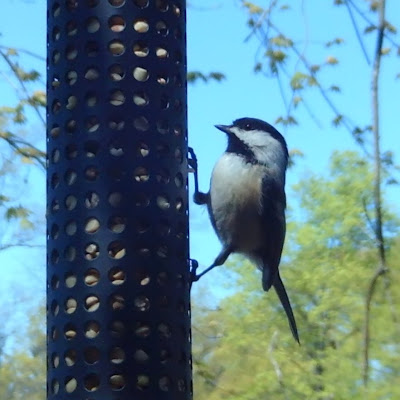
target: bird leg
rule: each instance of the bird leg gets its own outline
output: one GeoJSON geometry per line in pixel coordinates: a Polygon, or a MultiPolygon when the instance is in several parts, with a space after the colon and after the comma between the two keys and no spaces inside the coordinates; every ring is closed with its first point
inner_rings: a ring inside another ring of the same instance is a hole
{"type": "Polygon", "coordinates": [[[206,193],[202,192],[199,191],[198,176],[198,167],[197,158],[193,148],[189,147],[188,152],[190,157],[188,158],[189,172],[192,172],[194,175],[194,184],[195,188],[194,192],[193,199],[195,203],[200,205],[205,204],[207,204],[208,195],[206,193]]]}
{"type": "Polygon", "coordinates": [[[228,257],[232,252],[233,250],[231,246],[228,246],[223,248],[214,261],[211,265],[199,274],[196,273],[198,267],[198,263],[192,264],[191,276],[191,280],[192,282],[197,281],[208,272],[210,271],[215,267],[224,264],[228,257]]]}
{"type": "MultiPolygon", "coordinates": [[[[199,192],[198,175],[198,167],[197,158],[195,153],[193,149],[189,147],[188,150],[189,155],[188,159],[189,171],[194,173],[194,184],[195,188],[194,192],[193,199],[195,203],[200,205],[208,203],[209,193],[199,192]]],[[[232,246],[227,246],[229,247],[224,247],[214,261],[212,265],[205,269],[204,271],[197,275],[198,262],[192,259],[191,266],[191,283],[200,279],[204,275],[215,267],[224,264],[224,263],[233,250],[232,246]]]]}

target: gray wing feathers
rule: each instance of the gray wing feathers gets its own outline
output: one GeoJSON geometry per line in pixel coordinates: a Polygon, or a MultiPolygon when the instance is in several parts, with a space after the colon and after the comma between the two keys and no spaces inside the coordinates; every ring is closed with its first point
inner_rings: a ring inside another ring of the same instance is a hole
{"type": "Polygon", "coordinates": [[[285,238],[286,228],[285,215],[286,199],[283,187],[282,187],[272,179],[265,178],[263,181],[263,200],[262,215],[264,231],[264,247],[261,252],[263,263],[263,274],[262,281],[264,290],[268,291],[273,282],[279,266],[282,251],[285,238]]]}
{"type": "Polygon", "coordinates": [[[265,178],[263,182],[263,218],[265,225],[265,249],[262,255],[263,262],[262,271],[262,281],[263,289],[267,291],[273,286],[286,313],[290,328],[294,338],[300,344],[299,337],[295,319],[288,296],[278,270],[285,238],[286,228],[285,214],[286,200],[284,188],[272,179],[265,178]]]}

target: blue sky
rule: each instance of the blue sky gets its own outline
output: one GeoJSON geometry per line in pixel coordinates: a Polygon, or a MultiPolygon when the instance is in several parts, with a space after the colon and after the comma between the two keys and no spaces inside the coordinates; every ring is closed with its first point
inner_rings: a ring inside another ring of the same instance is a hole
{"type": "MultiPolygon", "coordinates": [[[[246,25],[247,16],[239,1],[225,0],[192,0],[188,9],[188,69],[206,73],[213,71],[223,72],[228,79],[220,83],[213,82],[206,84],[199,82],[189,87],[189,142],[196,150],[200,166],[200,183],[203,190],[207,189],[213,164],[224,150],[226,139],[213,125],[226,124],[237,118],[248,116],[260,118],[272,123],[283,113],[284,108],[276,81],[253,73],[258,41],[254,39],[244,42],[250,31],[246,25]]],[[[343,92],[336,96],[337,105],[351,113],[353,120],[368,124],[371,118],[370,95],[370,73],[361,55],[361,51],[344,7],[333,7],[319,0],[297,2],[303,6],[285,14],[279,12],[275,18],[301,45],[305,53],[313,58],[315,63],[321,62],[331,55],[338,57],[341,63],[324,72],[324,78],[332,83],[339,83],[343,92]],[[336,36],[346,38],[346,43],[340,48],[321,48],[320,44],[336,36]]],[[[301,150],[305,155],[288,173],[288,203],[296,210],[296,200],[291,194],[290,186],[313,172],[325,173],[332,150],[357,149],[346,130],[334,128],[330,122],[333,116],[317,94],[311,94],[307,101],[320,124],[316,124],[304,111],[298,114],[300,125],[284,129],[278,126],[286,138],[289,148],[301,150]]],[[[2,11],[0,15],[0,45],[23,48],[45,56],[46,46],[46,0],[2,0],[2,11]]],[[[44,294],[44,249],[28,250],[17,249],[1,253],[0,260],[3,275],[0,290],[19,284],[44,294]],[[24,272],[27,279],[15,278],[15,271],[24,272]]],[[[399,71],[399,61],[393,56],[385,57],[382,71],[381,94],[383,150],[399,150],[398,128],[400,115],[397,95],[400,83],[393,78],[399,71]]],[[[220,246],[208,221],[206,210],[191,206],[191,256],[197,258],[202,266],[208,265],[219,251],[220,246]]],[[[26,178],[29,182],[29,194],[40,217],[44,217],[44,174],[37,171],[27,173],[26,178]]],[[[6,78],[7,70],[3,64],[0,79],[0,106],[15,102],[15,93],[6,78]]],[[[388,2],[388,17],[393,25],[400,26],[400,2],[393,0],[388,2]]],[[[30,126],[39,142],[41,133],[39,121],[33,118],[30,126]]],[[[389,197],[392,204],[399,204],[400,188],[392,188],[389,197]]],[[[29,59],[30,65],[45,74],[45,65],[41,61],[29,59]]],[[[205,284],[210,284],[219,276],[214,273],[204,278],[205,284]]],[[[373,45],[373,41],[365,43],[371,55],[373,45]]],[[[38,239],[43,244],[44,235],[38,239]]],[[[25,196],[22,190],[18,195],[25,196]]]]}

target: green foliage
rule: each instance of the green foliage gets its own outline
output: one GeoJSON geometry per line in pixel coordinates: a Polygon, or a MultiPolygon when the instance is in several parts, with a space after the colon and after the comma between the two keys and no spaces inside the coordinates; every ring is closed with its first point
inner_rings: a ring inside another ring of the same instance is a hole
{"type": "Polygon", "coordinates": [[[303,89],[305,85],[311,86],[315,86],[316,84],[316,79],[312,76],[305,74],[301,72],[296,72],[292,77],[290,83],[291,86],[294,91],[298,90],[303,89]]]}
{"type": "Polygon", "coordinates": [[[46,396],[46,348],[44,324],[45,316],[43,307],[29,318],[29,323],[27,332],[24,331],[26,324],[14,338],[15,342],[19,344],[10,352],[2,355],[0,359],[0,398],[10,400],[22,400],[28,398],[31,400],[44,400],[46,396]]]}
{"type": "Polygon", "coordinates": [[[331,40],[327,42],[326,42],[325,46],[328,47],[330,47],[336,45],[340,45],[344,43],[344,39],[342,38],[335,38],[331,40]]]}
{"type": "Polygon", "coordinates": [[[45,170],[45,152],[34,144],[35,138],[33,134],[27,135],[23,128],[34,123],[35,113],[39,120],[42,130],[39,141],[43,147],[45,140],[45,127],[44,112],[46,104],[46,97],[40,78],[40,73],[31,67],[25,68],[21,65],[30,65],[26,60],[37,56],[27,51],[20,50],[10,47],[0,46],[0,63],[4,71],[3,76],[15,92],[15,104],[0,105],[0,149],[2,156],[0,166],[0,181],[2,189],[0,196],[0,212],[3,216],[3,223],[0,227],[1,243],[0,249],[5,249],[14,246],[26,245],[31,238],[27,233],[35,228],[34,222],[35,216],[31,209],[30,198],[19,199],[19,189],[26,185],[27,167],[34,165],[39,165],[45,170]]]}
{"type": "MultiPolygon", "coordinates": [[[[0,46],[0,58],[9,70],[8,81],[15,90],[17,99],[15,106],[8,105],[0,105],[0,138],[25,162],[35,162],[45,168],[45,153],[23,138],[18,130],[18,126],[28,123],[29,113],[32,111],[36,114],[43,126],[43,138],[44,136],[45,126],[44,111],[46,104],[46,96],[43,89],[37,89],[36,84],[42,86],[40,82],[41,77],[39,72],[33,69],[27,70],[20,65],[20,53],[17,49],[0,46]]],[[[32,56],[36,56],[28,52],[32,56]]]]}
{"type": "Polygon", "coordinates": [[[0,167],[0,182],[2,183],[3,191],[0,195],[0,212],[3,216],[0,232],[7,235],[8,240],[0,245],[0,250],[15,245],[23,245],[28,238],[26,234],[35,228],[34,221],[35,216],[26,202],[27,198],[22,200],[18,198],[18,186],[15,186],[19,179],[19,174],[23,169],[23,164],[31,164],[37,160],[43,163],[44,156],[44,152],[31,145],[20,136],[13,133],[8,130],[10,124],[5,117],[5,113],[1,114],[0,108],[0,143],[3,157],[0,167]],[[10,235],[10,231],[5,234],[8,227],[16,233],[10,235]],[[2,139],[5,143],[1,143],[2,139]],[[16,226],[15,222],[19,223],[16,226]]]}
{"type": "Polygon", "coordinates": [[[206,83],[213,80],[219,82],[225,79],[225,75],[221,73],[217,72],[212,72],[208,74],[205,74],[199,71],[190,71],[192,72],[188,72],[187,77],[188,83],[194,83],[200,80],[206,83]]]}
{"type": "Polygon", "coordinates": [[[247,1],[243,1],[243,6],[247,8],[250,14],[261,14],[263,11],[264,10],[260,7],[251,2],[247,1]]]}
{"type": "Polygon", "coordinates": [[[286,117],[278,117],[276,121],[276,123],[279,123],[283,125],[283,126],[298,125],[298,123],[296,119],[292,116],[291,117],[290,115],[285,118],[286,117]]]}
{"type": "MultiPolygon", "coordinates": [[[[195,315],[194,342],[195,388],[196,400],[238,399],[291,399],[365,399],[365,393],[361,383],[363,358],[362,349],[365,298],[370,279],[378,261],[375,251],[371,225],[375,223],[367,213],[372,205],[371,192],[373,172],[363,158],[355,152],[336,153],[332,156],[328,176],[313,175],[299,182],[294,189],[294,195],[300,202],[302,213],[301,218],[289,218],[287,239],[281,267],[282,275],[290,296],[300,331],[301,347],[293,340],[282,308],[274,292],[262,293],[259,272],[247,262],[237,259],[230,265],[229,285],[238,289],[235,293],[223,299],[216,310],[201,310],[200,315],[195,315]]],[[[391,308],[400,309],[400,274],[393,272],[389,299],[384,284],[380,283],[372,305],[372,333],[371,356],[373,360],[373,369],[369,391],[370,399],[394,399],[400,396],[398,381],[400,365],[399,327],[392,317],[391,308]]],[[[400,243],[398,236],[399,221],[387,211],[385,232],[396,239],[390,243],[390,257],[394,259],[400,254],[400,243]]]]}

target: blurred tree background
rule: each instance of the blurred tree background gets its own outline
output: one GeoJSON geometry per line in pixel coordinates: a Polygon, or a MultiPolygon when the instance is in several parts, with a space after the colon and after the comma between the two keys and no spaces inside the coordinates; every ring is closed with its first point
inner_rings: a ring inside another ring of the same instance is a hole
{"type": "Polygon", "coordinates": [[[0,213],[2,220],[0,227],[0,270],[13,269],[16,277],[15,284],[0,282],[1,295],[0,300],[1,309],[0,316],[0,398],[13,400],[28,398],[37,400],[46,398],[46,356],[44,292],[37,293],[37,286],[45,287],[41,279],[45,261],[32,268],[31,262],[44,254],[45,242],[44,187],[40,188],[36,187],[35,182],[45,182],[46,157],[45,152],[45,77],[38,72],[35,65],[44,67],[46,59],[25,49],[14,48],[12,43],[4,43],[0,35],[0,78],[14,91],[13,102],[5,103],[0,95],[0,213]],[[24,249],[24,258],[19,256],[20,249],[24,249]]]}
{"type": "MultiPolygon", "coordinates": [[[[230,264],[230,283],[235,289],[235,293],[223,299],[216,310],[200,309],[194,318],[194,356],[198,398],[217,399],[227,396],[231,399],[255,399],[262,398],[285,399],[365,399],[368,393],[370,399],[395,399],[400,395],[399,330],[397,316],[400,305],[399,285],[400,277],[398,271],[391,271],[391,297],[387,296],[384,280],[379,281],[371,306],[370,377],[368,386],[363,384],[364,359],[363,342],[365,327],[365,303],[370,279],[379,261],[374,246],[374,233],[365,210],[372,207],[373,172],[365,159],[355,152],[336,152],[332,155],[329,178],[325,178],[316,174],[298,183],[294,191],[299,197],[304,215],[300,221],[289,215],[288,236],[281,268],[290,291],[291,302],[300,327],[301,347],[293,341],[283,309],[273,292],[266,296],[260,289],[260,276],[253,266],[241,259],[230,264]]],[[[400,248],[400,242],[397,236],[400,220],[386,209],[384,229],[388,239],[388,265],[395,265],[400,248]]]]}
{"type": "MultiPolygon", "coordinates": [[[[326,2],[327,14],[333,8],[341,8],[342,18],[337,24],[351,24],[359,49],[350,59],[342,59],[340,49],[350,38],[337,36],[337,32],[325,32],[322,24],[319,37],[293,38],[285,21],[285,13],[291,12],[291,2],[278,0],[251,2],[242,0],[243,13],[248,25],[248,40],[259,40],[259,50],[255,56],[254,72],[276,81],[285,107],[276,122],[283,129],[302,123],[306,115],[315,121],[317,128],[320,123],[315,104],[331,111],[331,122],[338,127],[344,126],[359,147],[359,151],[334,151],[331,157],[329,171],[311,174],[298,182],[293,190],[301,208],[288,211],[288,231],[281,268],[298,322],[302,343],[300,347],[292,340],[283,311],[273,293],[262,293],[258,271],[245,260],[234,258],[225,266],[227,290],[222,300],[210,301],[211,295],[203,286],[193,300],[193,356],[196,400],[223,398],[247,400],[264,398],[283,399],[400,399],[400,277],[398,262],[400,254],[399,217],[386,200],[385,192],[397,183],[398,169],[392,150],[382,150],[382,141],[379,81],[384,63],[398,64],[400,49],[397,39],[397,28],[386,14],[387,0],[332,0],[326,2]],[[357,93],[344,93],[334,69],[340,63],[363,65],[363,71],[355,71],[355,80],[360,73],[370,77],[363,83],[369,90],[371,109],[362,113],[370,118],[358,120],[354,110],[341,109],[341,95],[353,96],[357,105],[357,93]],[[329,54],[323,60],[315,57],[323,49],[329,54]]],[[[32,65],[45,62],[42,58],[24,49],[15,49],[12,43],[0,43],[1,79],[6,80],[15,91],[17,101],[13,104],[0,104],[0,209],[4,219],[0,227],[0,251],[21,247],[29,248],[42,247],[45,241],[43,207],[30,194],[28,177],[33,174],[45,175],[45,107],[44,78],[32,65]]],[[[33,400],[45,398],[45,354],[44,311],[42,305],[29,306],[33,294],[18,287],[8,290],[1,300],[0,355],[0,398],[13,400],[28,397],[33,400]],[[11,314],[23,312],[26,325],[22,331],[11,321],[11,314]]],[[[189,82],[222,80],[224,76],[219,72],[191,71],[189,82]]],[[[313,0],[303,0],[299,7],[313,0]]],[[[300,148],[293,155],[302,153],[300,148]]]]}

